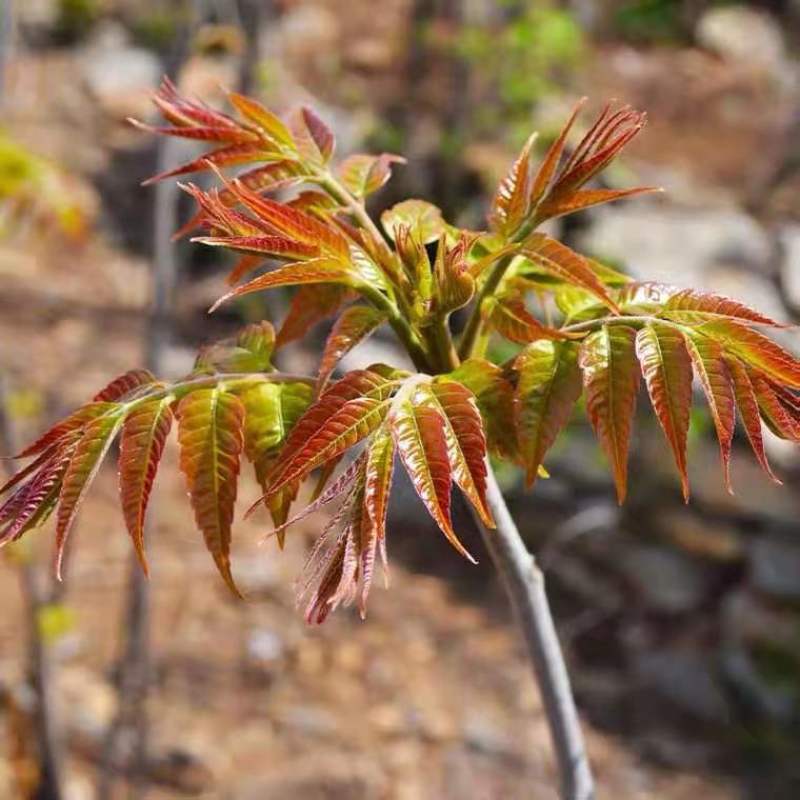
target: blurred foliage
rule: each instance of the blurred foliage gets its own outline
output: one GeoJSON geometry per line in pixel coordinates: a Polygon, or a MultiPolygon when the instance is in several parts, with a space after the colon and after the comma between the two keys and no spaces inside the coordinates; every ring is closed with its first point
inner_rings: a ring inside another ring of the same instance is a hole
{"type": "Polygon", "coordinates": [[[86,233],[87,219],[82,199],[67,177],[56,165],[32,152],[0,130],[0,237],[9,235],[28,220],[54,222],[62,236],[80,241],[86,233]]]}
{"type": "Polygon", "coordinates": [[[466,25],[455,35],[454,50],[488,86],[487,98],[497,98],[477,105],[474,119],[479,130],[496,131],[501,120],[510,130],[512,140],[521,141],[529,132],[532,109],[539,100],[559,90],[558,79],[579,65],[584,49],[583,34],[578,24],[567,11],[528,0],[505,0],[499,5],[506,6],[508,16],[504,24],[497,28],[480,25],[466,25]]]}
{"type": "Polygon", "coordinates": [[[55,29],[55,35],[57,40],[67,43],[75,42],[85,37],[101,16],[104,9],[101,0],[58,0],[58,14],[55,29]]]}
{"type": "Polygon", "coordinates": [[[134,39],[143,46],[158,51],[163,51],[169,48],[176,38],[181,21],[181,16],[177,10],[159,8],[151,10],[139,16],[132,21],[131,26],[134,39]]]}
{"type": "Polygon", "coordinates": [[[44,605],[39,609],[37,621],[41,637],[46,644],[52,644],[70,632],[75,628],[76,620],[75,611],[61,603],[49,603],[44,605]]]}
{"type": "Polygon", "coordinates": [[[661,44],[676,43],[685,44],[691,41],[698,13],[707,6],[726,5],[726,0],[713,0],[700,6],[681,0],[628,0],[615,9],[612,19],[614,31],[617,35],[633,43],[644,44],[661,44]]]}

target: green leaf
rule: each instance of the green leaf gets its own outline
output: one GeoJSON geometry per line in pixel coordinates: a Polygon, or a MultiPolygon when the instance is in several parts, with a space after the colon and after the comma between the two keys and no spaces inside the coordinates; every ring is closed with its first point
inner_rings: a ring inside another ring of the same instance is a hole
{"type": "Polygon", "coordinates": [[[571,411],[581,392],[581,376],[577,359],[578,353],[577,346],[572,343],[541,340],[527,346],[519,355],[514,364],[519,376],[515,394],[515,421],[518,433],[521,459],[526,471],[526,480],[529,486],[534,483],[545,455],[570,417],[571,411]]]}
{"type": "Polygon", "coordinates": [[[230,373],[259,373],[272,371],[271,357],[275,346],[275,332],[270,322],[263,321],[246,326],[236,337],[216,343],[202,350],[199,355],[195,364],[195,371],[203,370],[230,373]]]}
{"type": "Polygon", "coordinates": [[[436,241],[445,231],[445,223],[440,209],[429,202],[417,199],[410,199],[399,203],[383,212],[381,220],[384,229],[392,240],[396,240],[399,228],[406,227],[419,242],[426,244],[436,241]]]}
{"type": "Polygon", "coordinates": [[[636,331],[630,327],[618,325],[607,325],[586,338],[580,348],[580,362],[586,394],[587,412],[593,428],[610,463],[616,485],[618,501],[621,505],[627,493],[627,473],[628,451],[640,376],[635,349],[636,331]]]}
{"type": "Polygon", "coordinates": [[[353,154],[342,161],[337,170],[339,178],[345,187],[358,199],[363,199],[378,190],[390,179],[392,171],[392,164],[405,164],[406,160],[400,156],[388,153],[383,153],[379,155],[353,154]]]}
{"type": "MultiPolygon", "coordinates": [[[[304,383],[273,383],[265,381],[251,386],[242,391],[239,396],[245,408],[244,447],[246,457],[253,464],[257,480],[263,492],[267,489],[270,473],[274,469],[278,455],[289,433],[313,400],[313,387],[304,383]]],[[[264,502],[271,515],[276,526],[284,524],[289,508],[297,493],[297,485],[293,484],[273,497],[265,498],[264,502]]],[[[282,546],[282,535],[279,540],[282,546]]]]}
{"type": "Polygon", "coordinates": [[[245,411],[241,401],[219,386],[199,389],[183,397],[177,408],[180,467],[185,476],[196,522],[221,575],[232,592],[240,597],[231,573],[230,556],[231,532],[243,441],[245,411]]]}

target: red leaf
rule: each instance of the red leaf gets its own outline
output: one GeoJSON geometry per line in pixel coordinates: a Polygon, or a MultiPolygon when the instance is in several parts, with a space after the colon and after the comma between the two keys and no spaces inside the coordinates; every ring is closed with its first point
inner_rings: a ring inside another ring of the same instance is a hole
{"type": "Polygon", "coordinates": [[[446,421],[445,431],[452,474],[453,478],[476,510],[488,528],[496,527],[486,500],[487,469],[486,464],[486,438],[481,417],[474,396],[470,390],[456,381],[439,378],[429,385],[437,404],[446,421]]]}
{"type": "Polygon", "coordinates": [[[192,238],[192,241],[208,245],[225,247],[250,254],[255,254],[292,259],[314,258],[319,256],[319,248],[313,245],[277,236],[204,236],[192,238]]]}
{"type": "Polygon", "coordinates": [[[582,98],[575,106],[570,117],[557,138],[552,144],[544,158],[535,178],[531,192],[531,204],[534,205],[540,201],[549,187],[561,159],[569,133],[579,112],[585,103],[587,98],[582,98]]]}
{"type": "Polygon", "coordinates": [[[728,491],[732,493],[730,477],[730,456],[735,423],[735,408],[734,391],[729,372],[724,360],[722,346],[714,340],[705,337],[687,335],[685,339],[688,351],[708,402],[718,439],[725,484],[728,491]]]}
{"type": "Polygon", "coordinates": [[[660,424],[671,447],[680,476],[684,499],[688,501],[689,487],[686,466],[686,449],[692,397],[692,363],[682,335],[673,328],[659,323],[652,323],[640,329],[636,341],[636,350],[653,407],[660,424]]]}
{"type": "Polygon", "coordinates": [[[336,313],[343,304],[356,295],[345,286],[334,284],[319,284],[312,286],[301,286],[293,297],[289,310],[276,338],[276,347],[281,347],[292,341],[303,338],[313,326],[336,313]]]}
{"type": "Polygon", "coordinates": [[[335,147],[335,136],[329,127],[315,114],[313,110],[307,107],[303,107],[301,111],[302,117],[306,127],[320,154],[324,163],[330,160],[335,147]]]}
{"type": "Polygon", "coordinates": [[[225,142],[236,145],[255,143],[259,141],[258,135],[245,129],[226,126],[198,126],[166,127],[152,126],[134,119],[128,121],[135,127],[149,133],[198,140],[214,142],[225,142]]]}
{"type": "Polygon", "coordinates": [[[27,531],[41,523],[47,518],[54,508],[60,492],[63,478],[75,447],[78,436],[74,436],[72,442],[57,449],[51,458],[43,464],[36,474],[5,501],[0,511],[0,525],[6,525],[0,532],[0,545],[16,540],[27,531]]]}
{"type": "Polygon", "coordinates": [[[661,192],[659,187],[640,187],[622,190],[598,189],[580,190],[568,195],[561,200],[545,200],[537,210],[537,218],[541,220],[554,218],[610,202],[643,194],[661,192]]]}
{"type": "Polygon", "coordinates": [[[355,282],[354,274],[339,263],[331,259],[322,258],[286,265],[264,274],[230,291],[217,300],[209,309],[209,313],[214,312],[222,304],[232,298],[255,292],[278,287],[325,283],[337,283],[349,286],[355,282]]]}
{"type": "Polygon", "coordinates": [[[358,370],[349,373],[328,388],[303,415],[291,431],[277,460],[277,469],[272,477],[265,496],[273,495],[291,482],[302,479],[315,468],[344,452],[374,431],[386,415],[389,405],[389,397],[398,382],[371,370],[358,370]]]}
{"type": "Polygon", "coordinates": [[[80,430],[94,419],[110,411],[115,407],[113,403],[105,402],[91,402],[81,407],[64,419],[60,421],[13,458],[24,458],[36,455],[46,450],[69,434],[80,430]]]}
{"type": "Polygon", "coordinates": [[[634,417],[640,376],[635,349],[636,331],[630,327],[618,325],[607,325],[586,338],[581,346],[580,361],[586,393],[587,413],[592,426],[611,465],[620,505],[624,501],[627,490],[627,471],[628,453],[632,424],[634,417]]]}
{"type": "Polygon", "coordinates": [[[386,562],[385,550],[386,523],[394,466],[395,447],[393,438],[388,430],[381,428],[374,435],[367,452],[367,461],[365,468],[364,506],[369,522],[368,538],[365,546],[361,564],[362,586],[360,605],[363,616],[372,579],[374,559],[376,550],[382,555],[384,573],[388,578],[388,566],[386,562]]]}
{"type": "MultiPolygon", "coordinates": [[[[142,186],[147,186],[168,178],[209,170],[212,165],[220,168],[236,166],[259,160],[268,160],[259,144],[235,144],[216,149],[178,167],[156,174],[142,182],[142,186]]],[[[275,156],[275,161],[282,160],[275,156]]]]}
{"type": "Polygon", "coordinates": [[[517,158],[511,166],[506,176],[501,180],[493,200],[489,217],[492,228],[506,235],[513,233],[525,219],[530,210],[530,178],[531,152],[537,137],[535,132],[529,137],[517,158]]]}
{"type": "Polygon", "coordinates": [[[523,300],[518,297],[508,296],[502,297],[493,298],[487,305],[487,317],[490,324],[504,337],[516,343],[525,344],[541,339],[562,340],[573,338],[569,333],[563,333],[557,329],[545,325],[538,321],[527,309],[523,300]]]}
{"type": "Polygon", "coordinates": [[[501,367],[483,359],[468,359],[448,376],[466,386],[474,396],[481,415],[491,451],[500,457],[515,461],[518,459],[516,430],[508,421],[514,419],[514,388],[501,367]]]}
{"type": "Polygon", "coordinates": [[[116,378],[103,389],[94,396],[93,402],[113,402],[119,400],[140,387],[156,383],[156,379],[148,370],[142,369],[133,369],[116,378]]]}
{"type": "Polygon", "coordinates": [[[773,432],[781,438],[797,442],[800,441],[800,415],[797,410],[783,402],[779,394],[780,389],[758,374],[751,374],[752,385],[757,398],[762,417],[773,432]]]}
{"type": "Polygon", "coordinates": [[[451,496],[451,470],[444,415],[431,405],[418,405],[413,398],[415,384],[409,384],[402,396],[394,404],[388,422],[398,453],[417,493],[433,518],[455,549],[472,562],[477,563],[460,542],[453,529],[450,510],[451,496]]]}
{"type": "Polygon", "coordinates": [[[319,388],[323,388],[336,366],[342,358],[359,343],[369,337],[386,319],[385,314],[369,306],[354,305],[345,310],[336,321],[326,342],[320,365],[317,383],[319,388]]]}
{"type": "Polygon", "coordinates": [[[762,334],[731,318],[705,323],[695,328],[698,332],[718,340],[728,354],[736,355],[749,365],[763,372],[773,381],[794,388],[800,388],[800,361],[783,348],[762,334]]]}
{"type": "Polygon", "coordinates": [[[690,324],[699,324],[721,318],[729,319],[733,318],[747,322],[776,327],[784,327],[783,325],[737,301],[723,296],[693,289],[686,289],[673,294],[666,300],[661,316],[680,322],[690,324]]]}
{"type": "Polygon", "coordinates": [[[592,269],[588,261],[582,256],[556,240],[542,233],[537,233],[527,238],[521,254],[535,263],[538,267],[559,279],[584,289],[597,297],[612,310],[619,311],[618,307],[609,295],[603,283],[592,269]]]}
{"type": "Polygon", "coordinates": [[[63,478],[57,514],[56,545],[56,573],[60,580],[64,549],[70,532],[83,499],[95,477],[103,460],[123,422],[123,417],[120,413],[96,418],[87,424],[71,455],[69,463],[63,478]]]}
{"type": "Polygon", "coordinates": [[[123,425],[120,443],[119,468],[119,488],[124,518],[144,573],[148,575],[148,568],[144,547],[144,519],[153,483],[174,416],[171,409],[172,397],[143,402],[129,414],[123,425]]]}
{"type": "Polygon", "coordinates": [[[747,436],[757,460],[763,469],[772,480],[778,484],[782,483],[773,473],[768,461],[764,447],[762,433],[758,402],[746,368],[736,357],[726,357],[725,362],[728,368],[735,394],[735,402],[747,436]]]}

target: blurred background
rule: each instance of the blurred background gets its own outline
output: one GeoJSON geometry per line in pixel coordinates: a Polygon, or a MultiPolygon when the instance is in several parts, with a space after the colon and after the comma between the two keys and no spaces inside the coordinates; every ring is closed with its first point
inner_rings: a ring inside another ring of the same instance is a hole
{"type": "MultiPolygon", "coordinates": [[[[185,91],[222,104],[224,86],[250,92],[280,111],[307,102],[336,130],[339,155],[359,150],[398,152],[410,160],[372,203],[375,212],[410,194],[438,203],[450,221],[478,229],[496,181],[532,128],[550,142],[577,98],[588,94],[594,111],[609,97],[633,103],[651,114],[646,132],[604,178],[608,185],[660,184],[667,195],[573,216],[558,232],[567,241],[635,276],[729,293],[786,322],[800,322],[800,8],[797,0],[746,3],[699,0],[149,0],[0,0],[0,432],[6,453],[131,366],[149,364],[169,378],[189,371],[196,347],[264,315],[281,320],[291,296],[253,296],[210,317],[205,310],[222,291],[223,257],[170,236],[191,210],[173,184],[141,188],[143,178],[196,153],[182,141],[157,142],[125,125],[125,117],[153,118],[149,95],[166,73],[185,91]]],[[[554,773],[540,701],[503,596],[466,514],[460,519],[466,545],[482,558],[477,568],[456,557],[402,484],[390,515],[391,590],[374,590],[367,622],[342,610],[320,629],[304,626],[291,587],[321,521],[315,517],[290,533],[286,553],[256,543],[270,527],[264,518],[237,523],[233,570],[248,602],[231,599],[196,533],[172,448],[156,485],[148,547],[153,575],[147,586],[131,570],[130,549],[116,498],[116,469],[108,464],[83,507],[63,584],[52,581],[50,527],[1,552],[0,576],[0,797],[51,800],[170,798],[416,800],[554,798],[554,773]]],[[[684,507],[655,418],[645,412],[636,424],[630,501],[617,509],[609,475],[587,425],[577,419],[546,462],[552,476],[525,495],[515,471],[500,474],[525,538],[544,566],[601,790],[612,800],[786,799],[800,797],[800,453],[771,437],[768,452],[786,486],[771,485],[740,442],[734,453],[734,497],[724,491],[710,417],[697,402],[689,449],[694,502],[684,507]]],[[[326,332],[322,324],[305,343],[281,351],[281,367],[311,372],[326,332]]],[[[358,348],[345,366],[400,359],[388,335],[358,348]]],[[[258,493],[248,474],[239,493],[248,504],[258,493]]]]}

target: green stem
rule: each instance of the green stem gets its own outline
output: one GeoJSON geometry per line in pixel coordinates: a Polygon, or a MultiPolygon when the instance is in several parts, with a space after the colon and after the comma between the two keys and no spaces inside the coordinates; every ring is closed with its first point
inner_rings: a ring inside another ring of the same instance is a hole
{"type": "Polygon", "coordinates": [[[474,354],[475,347],[480,337],[483,326],[482,309],[483,301],[495,292],[514,256],[510,255],[501,259],[495,264],[486,280],[478,292],[473,309],[461,337],[458,353],[462,360],[468,358],[474,354]]]}
{"type": "Polygon", "coordinates": [[[437,315],[433,322],[427,330],[429,334],[428,338],[435,363],[435,372],[438,373],[451,371],[457,368],[460,362],[449,328],[447,316],[437,315]]]}
{"type": "Polygon", "coordinates": [[[669,320],[651,315],[614,315],[591,320],[566,326],[561,328],[561,332],[569,333],[595,330],[605,325],[612,324],[647,324],[653,322],[657,322],[666,326],[674,328],[681,331],[686,331],[685,327],[669,320]]]}
{"type": "Polygon", "coordinates": [[[169,385],[163,386],[156,391],[147,392],[122,404],[126,414],[138,406],[146,402],[165,398],[172,394],[178,400],[197,389],[215,386],[222,383],[231,388],[237,388],[242,385],[267,381],[273,383],[303,383],[312,387],[316,386],[316,380],[308,376],[290,373],[278,372],[265,372],[261,373],[216,373],[192,378],[169,385]]]}
{"type": "Polygon", "coordinates": [[[388,321],[403,345],[415,366],[420,372],[429,372],[431,368],[431,361],[428,351],[406,318],[394,303],[378,288],[368,284],[363,284],[357,288],[374,306],[387,314],[388,321]]]}
{"type": "MultiPolygon", "coordinates": [[[[471,315],[463,332],[458,350],[459,356],[463,360],[476,354],[476,345],[481,341],[484,324],[482,313],[482,305],[486,298],[492,295],[498,287],[516,254],[512,253],[498,260],[478,293],[471,315]]],[[[535,220],[530,220],[522,225],[510,238],[509,244],[521,243],[533,232],[537,224],[535,220]]],[[[503,248],[500,252],[505,252],[507,248],[503,248]]]]}
{"type": "MultiPolygon", "coordinates": [[[[431,359],[423,343],[408,321],[409,315],[401,291],[397,296],[397,304],[376,287],[365,283],[358,288],[373,305],[387,314],[389,323],[407,351],[415,366],[420,371],[427,372],[431,371],[431,359]]],[[[364,207],[341,183],[328,172],[322,172],[317,177],[317,183],[335,199],[343,204],[362,227],[367,231],[378,246],[384,249],[391,255],[389,245],[364,207]]]]}

